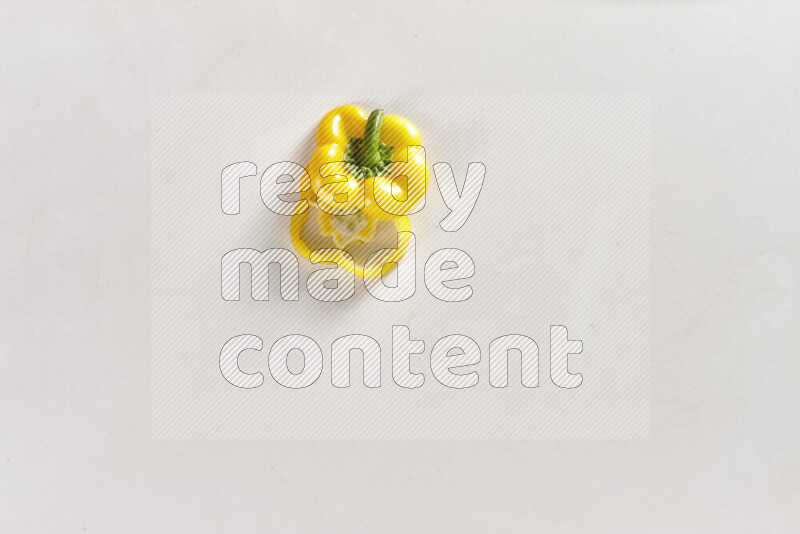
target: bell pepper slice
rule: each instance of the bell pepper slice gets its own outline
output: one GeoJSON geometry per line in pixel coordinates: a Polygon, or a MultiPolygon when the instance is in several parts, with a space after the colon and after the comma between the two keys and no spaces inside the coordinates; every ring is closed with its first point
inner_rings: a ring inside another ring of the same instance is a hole
{"type": "MultiPolygon", "coordinates": [[[[386,263],[392,263],[391,271],[404,256],[410,241],[406,239],[400,239],[397,248],[390,252],[379,266],[365,270],[363,266],[353,261],[344,261],[344,254],[332,254],[333,249],[320,249],[312,250],[307,244],[302,235],[303,229],[308,219],[311,210],[307,209],[303,210],[299,206],[291,217],[290,228],[290,235],[294,247],[300,255],[312,262],[334,261],[356,276],[368,279],[379,278],[382,274],[382,266],[386,263]],[[320,257],[321,251],[326,252],[320,257]],[[320,259],[322,257],[327,258],[326,260],[320,259]]],[[[393,218],[393,221],[397,232],[411,232],[411,227],[407,216],[393,218]]]]}

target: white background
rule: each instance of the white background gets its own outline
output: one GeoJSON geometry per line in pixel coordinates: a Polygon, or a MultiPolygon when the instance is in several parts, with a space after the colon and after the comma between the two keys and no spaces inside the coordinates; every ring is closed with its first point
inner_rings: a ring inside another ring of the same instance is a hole
{"type": "Polygon", "coordinates": [[[324,3],[4,2],[0,19],[0,125],[3,184],[0,206],[2,246],[2,372],[0,376],[0,531],[7,532],[739,532],[796,532],[800,523],[800,446],[798,432],[799,232],[800,106],[798,92],[800,5],[795,2],[717,2],[460,2],[324,3]],[[247,441],[151,440],[149,405],[149,95],[160,93],[349,93],[355,85],[363,93],[565,94],[650,94],[652,114],[652,421],[649,441],[247,441]]]}

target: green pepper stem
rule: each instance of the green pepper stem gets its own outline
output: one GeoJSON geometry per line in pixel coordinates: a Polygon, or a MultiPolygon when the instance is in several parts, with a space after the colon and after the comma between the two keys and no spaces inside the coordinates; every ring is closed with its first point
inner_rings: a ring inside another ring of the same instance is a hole
{"type": "Polygon", "coordinates": [[[378,109],[371,112],[368,119],[363,140],[356,154],[356,161],[359,166],[372,168],[378,165],[382,162],[379,149],[380,143],[380,133],[384,116],[384,110],[378,109]]]}

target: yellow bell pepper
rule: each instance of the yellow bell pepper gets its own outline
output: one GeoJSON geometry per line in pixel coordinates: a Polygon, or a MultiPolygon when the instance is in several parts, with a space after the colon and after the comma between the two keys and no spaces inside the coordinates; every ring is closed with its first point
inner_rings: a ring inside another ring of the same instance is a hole
{"type": "Polygon", "coordinates": [[[410,121],[397,115],[384,115],[383,110],[375,110],[368,116],[362,108],[352,105],[344,105],[329,111],[320,122],[316,134],[317,147],[307,168],[311,176],[312,188],[317,196],[323,198],[316,200],[322,210],[332,214],[343,214],[356,208],[363,198],[363,209],[370,218],[387,219],[411,213],[424,196],[427,184],[427,172],[420,133],[410,121]],[[342,206],[340,194],[356,190],[359,194],[354,194],[342,206]],[[409,159],[409,147],[421,147],[412,150],[409,159]],[[408,162],[401,166],[391,162],[408,162]],[[335,164],[323,167],[327,163],[335,164]]]}
{"type": "MultiPolygon", "coordinates": [[[[354,105],[344,105],[329,111],[319,123],[316,134],[317,146],[307,167],[311,180],[311,188],[304,197],[319,210],[316,218],[318,234],[331,237],[336,247],[343,248],[351,242],[369,242],[374,238],[379,220],[393,221],[398,231],[410,231],[407,215],[420,207],[426,191],[428,175],[420,133],[410,121],[397,115],[384,115],[383,110],[376,110],[368,115],[362,108],[354,105]]],[[[292,216],[291,234],[295,247],[305,257],[315,261],[318,255],[313,256],[300,234],[308,216],[308,211],[292,216]]],[[[380,276],[380,272],[364,272],[359,264],[348,268],[352,272],[367,278],[380,276]]],[[[396,256],[388,261],[397,262],[404,253],[408,242],[400,241],[396,256]]]]}

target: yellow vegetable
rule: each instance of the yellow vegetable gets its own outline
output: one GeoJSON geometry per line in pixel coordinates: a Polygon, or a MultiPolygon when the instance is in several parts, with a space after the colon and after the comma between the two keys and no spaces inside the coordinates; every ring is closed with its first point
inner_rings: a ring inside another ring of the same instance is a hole
{"type": "MultiPolygon", "coordinates": [[[[317,146],[307,167],[311,180],[311,188],[304,197],[319,209],[316,218],[318,234],[331,237],[336,248],[343,248],[351,243],[366,243],[374,238],[379,220],[393,221],[398,231],[411,231],[407,215],[420,208],[427,186],[427,169],[420,133],[410,121],[397,115],[384,115],[383,110],[376,110],[368,115],[362,108],[352,105],[344,105],[329,111],[319,123],[316,134],[317,146]]],[[[326,255],[312,254],[300,234],[308,218],[307,211],[293,215],[291,225],[291,236],[296,249],[305,257],[317,262],[326,255]]],[[[339,263],[359,276],[370,278],[380,276],[380,270],[365,273],[359,264],[339,263]]],[[[401,240],[396,253],[387,260],[396,263],[405,252],[408,240],[401,240]]]]}

